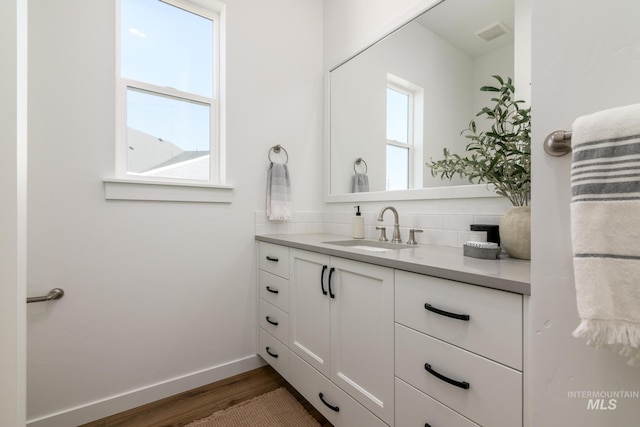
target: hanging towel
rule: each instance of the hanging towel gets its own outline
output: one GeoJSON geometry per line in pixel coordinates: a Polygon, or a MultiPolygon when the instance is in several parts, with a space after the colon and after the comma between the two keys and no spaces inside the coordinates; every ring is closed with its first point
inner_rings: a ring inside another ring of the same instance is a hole
{"type": "Polygon", "coordinates": [[[266,202],[267,216],[269,220],[288,220],[292,219],[290,179],[288,169],[286,164],[272,162],[269,168],[267,180],[267,198],[266,202]]]}
{"type": "Polygon", "coordinates": [[[585,339],[587,345],[612,348],[629,359],[627,363],[632,366],[640,366],[640,104],[602,111],[579,118],[573,123],[571,185],[571,227],[577,307],[581,322],[573,333],[573,337],[585,339]]]}
{"type": "Polygon", "coordinates": [[[369,183],[368,176],[363,173],[356,172],[352,179],[352,193],[363,192],[369,192],[369,183]]]}

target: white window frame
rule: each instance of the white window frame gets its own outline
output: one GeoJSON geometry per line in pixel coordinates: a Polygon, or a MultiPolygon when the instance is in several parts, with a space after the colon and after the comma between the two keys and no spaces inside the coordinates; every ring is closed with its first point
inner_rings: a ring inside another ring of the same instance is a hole
{"type": "Polygon", "coordinates": [[[415,95],[414,91],[389,79],[387,83],[387,88],[408,96],[408,112],[407,135],[407,143],[390,139],[386,139],[386,146],[390,145],[408,149],[408,166],[407,189],[413,188],[414,150],[414,111],[415,95]]]}
{"type": "Polygon", "coordinates": [[[115,60],[116,86],[116,128],[115,171],[114,176],[104,179],[105,199],[211,202],[231,203],[233,187],[226,184],[225,115],[225,39],[226,11],[224,3],[217,0],[160,0],[165,3],[212,20],[214,24],[214,59],[214,81],[212,98],[122,77],[120,63],[120,0],[116,2],[116,56],[115,60]],[[126,96],[129,88],[189,102],[194,102],[210,106],[210,125],[211,129],[209,158],[210,175],[209,180],[193,180],[135,175],[127,173],[127,147],[126,96]]]}

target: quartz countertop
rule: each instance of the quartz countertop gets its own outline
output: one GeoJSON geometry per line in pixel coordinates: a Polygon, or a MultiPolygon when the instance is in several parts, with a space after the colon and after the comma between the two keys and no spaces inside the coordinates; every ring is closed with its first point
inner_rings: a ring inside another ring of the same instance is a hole
{"type": "Polygon", "coordinates": [[[409,248],[377,252],[326,243],[331,241],[350,240],[349,236],[319,233],[321,234],[267,234],[254,236],[256,240],[325,254],[411,272],[428,275],[530,296],[530,261],[513,259],[501,254],[499,259],[494,260],[480,259],[464,256],[462,248],[422,244],[409,248]]]}

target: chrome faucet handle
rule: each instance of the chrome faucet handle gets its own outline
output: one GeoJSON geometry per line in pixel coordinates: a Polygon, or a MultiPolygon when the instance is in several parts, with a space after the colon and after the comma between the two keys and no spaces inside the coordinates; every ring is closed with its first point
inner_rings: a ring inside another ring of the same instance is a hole
{"type": "Polygon", "coordinates": [[[416,240],[415,239],[415,233],[421,233],[424,231],[420,229],[415,229],[411,228],[413,229],[409,229],[409,239],[407,242],[407,244],[413,245],[417,245],[418,244],[416,240]]]}
{"type": "Polygon", "coordinates": [[[380,230],[380,236],[378,240],[383,242],[387,242],[388,240],[388,238],[386,236],[386,227],[376,227],[376,230],[380,230]]]}

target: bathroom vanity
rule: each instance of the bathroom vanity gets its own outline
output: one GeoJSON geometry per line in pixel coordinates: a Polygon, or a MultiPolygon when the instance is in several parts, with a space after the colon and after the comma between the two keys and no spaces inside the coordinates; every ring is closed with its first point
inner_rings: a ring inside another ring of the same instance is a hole
{"type": "Polygon", "coordinates": [[[423,245],[377,247],[375,243],[353,245],[347,237],[323,234],[257,235],[258,279],[258,353],[304,396],[336,427],[382,426],[514,427],[523,425],[524,355],[524,325],[527,299],[530,292],[530,266],[528,261],[508,259],[486,260],[464,257],[461,248],[423,245]]]}

